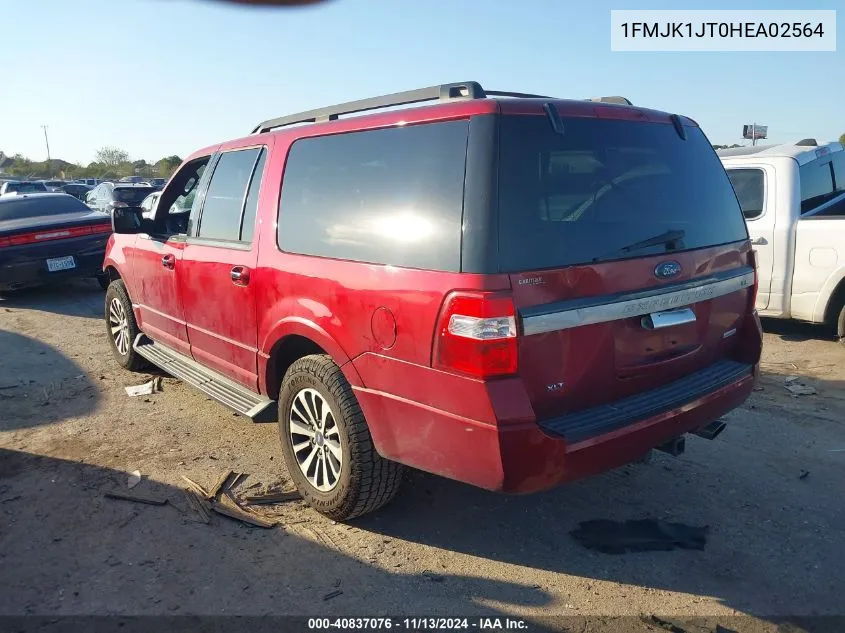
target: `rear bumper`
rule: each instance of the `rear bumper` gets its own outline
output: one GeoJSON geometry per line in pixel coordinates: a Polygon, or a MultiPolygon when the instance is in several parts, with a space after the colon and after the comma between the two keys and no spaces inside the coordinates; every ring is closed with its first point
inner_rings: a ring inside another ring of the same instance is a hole
{"type": "Polygon", "coordinates": [[[605,427],[589,437],[575,435],[569,440],[549,426],[532,421],[524,421],[506,425],[481,422],[455,415],[415,402],[362,388],[355,389],[377,449],[382,456],[426,471],[491,490],[512,493],[529,493],[548,489],[562,483],[594,475],[636,460],[651,449],[681,435],[699,429],[743,403],[752,391],[758,371],[757,365],[749,365],[728,379],[715,383],[706,393],[690,391],[686,399],[665,400],[671,404],[660,410],[643,410],[634,421],[605,427]]]}
{"type": "Polygon", "coordinates": [[[64,240],[32,246],[5,247],[0,255],[0,290],[24,286],[41,284],[69,278],[92,277],[101,274],[105,253],[106,236],[79,240],[64,240]],[[73,269],[54,272],[50,272],[47,268],[46,259],[64,257],[72,254],[76,265],[73,269]]]}

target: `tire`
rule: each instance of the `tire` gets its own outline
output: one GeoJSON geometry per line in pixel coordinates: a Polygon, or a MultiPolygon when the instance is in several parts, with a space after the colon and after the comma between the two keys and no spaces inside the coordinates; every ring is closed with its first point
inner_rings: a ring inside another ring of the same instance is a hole
{"type": "Polygon", "coordinates": [[[122,368],[132,371],[139,371],[149,366],[149,363],[134,350],[133,344],[140,331],[137,325],[129,298],[123,281],[119,279],[110,283],[105,294],[105,321],[107,334],[114,357],[122,368]],[[115,327],[122,327],[119,331],[113,333],[115,327]]]}
{"type": "Polygon", "coordinates": [[[836,316],[835,329],[835,333],[838,340],[841,344],[845,345],[845,301],[843,301],[839,308],[838,314],[836,316]]]}
{"type": "Polygon", "coordinates": [[[279,428],[283,455],[289,473],[298,490],[308,504],[322,514],[336,521],[346,521],[374,511],[388,503],[400,488],[405,469],[402,465],[382,458],[376,451],[364,416],[348,382],[339,368],[328,355],[308,355],[294,362],[284,376],[279,399],[279,428]],[[321,415],[327,405],[330,415],[321,415]]]}

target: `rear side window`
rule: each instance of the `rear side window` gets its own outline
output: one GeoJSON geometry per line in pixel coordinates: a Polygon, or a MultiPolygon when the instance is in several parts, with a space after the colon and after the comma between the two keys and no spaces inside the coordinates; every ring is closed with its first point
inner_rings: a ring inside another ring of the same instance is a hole
{"type": "Polygon", "coordinates": [[[115,200],[132,206],[140,204],[149,194],[155,191],[152,187],[115,187],[113,191],[115,200]]]}
{"type": "Polygon", "coordinates": [[[53,196],[26,198],[4,198],[0,204],[0,221],[58,215],[72,213],[91,213],[90,209],[83,203],[72,196],[57,195],[53,196]]]}
{"type": "Polygon", "coordinates": [[[199,227],[198,236],[202,238],[233,241],[239,241],[241,217],[248,185],[252,176],[256,161],[260,152],[260,147],[223,153],[214,169],[204,201],[199,227]]]}
{"type": "Polygon", "coordinates": [[[813,210],[836,196],[833,181],[833,169],[830,156],[826,156],[800,166],[799,173],[801,196],[801,214],[806,213],[813,210]]]}
{"type": "Polygon", "coordinates": [[[687,140],[682,140],[672,125],[592,118],[562,118],[563,133],[555,132],[546,116],[507,116],[502,119],[500,146],[499,197],[499,252],[501,270],[509,272],[558,267],[708,247],[747,239],[747,231],[739,205],[723,167],[700,128],[686,127],[687,140]],[[638,242],[668,236],[667,242],[633,248],[638,242]]]}
{"type": "Polygon", "coordinates": [[[287,252],[431,270],[458,271],[460,266],[461,230],[468,121],[463,120],[382,129],[302,139],[292,145],[283,179],[278,226],[278,246],[287,252]]]}
{"type": "Polygon", "coordinates": [[[761,169],[744,168],[742,169],[728,169],[727,173],[739,201],[745,219],[754,219],[762,215],[764,202],[764,173],[761,169]]]}

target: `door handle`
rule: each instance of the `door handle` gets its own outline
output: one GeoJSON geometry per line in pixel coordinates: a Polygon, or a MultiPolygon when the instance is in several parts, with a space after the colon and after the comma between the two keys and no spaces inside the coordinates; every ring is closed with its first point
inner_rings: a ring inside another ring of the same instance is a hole
{"type": "Polygon", "coordinates": [[[232,281],[235,285],[244,286],[248,285],[250,277],[249,270],[248,268],[241,266],[236,266],[231,269],[230,273],[230,277],[232,281]]]}
{"type": "Polygon", "coordinates": [[[754,239],[751,242],[752,245],[764,245],[768,244],[767,240],[763,237],[758,238],[754,239]]]}
{"type": "Polygon", "coordinates": [[[162,266],[169,269],[173,269],[175,265],[175,257],[171,254],[166,254],[161,259],[162,266]]]}

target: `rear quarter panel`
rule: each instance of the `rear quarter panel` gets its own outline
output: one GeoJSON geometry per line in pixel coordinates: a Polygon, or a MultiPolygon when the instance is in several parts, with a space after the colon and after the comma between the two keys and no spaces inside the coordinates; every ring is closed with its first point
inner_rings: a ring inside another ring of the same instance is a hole
{"type": "Polygon", "coordinates": [[[794,318],[819,323],[823,322],[828,303],[836,287],[845,277],[845,217],[822,217],[815,219],[810,217],[801,219],[797,223],[795,246],[795,264],[792,284],[791,313],[794,318]]]}

